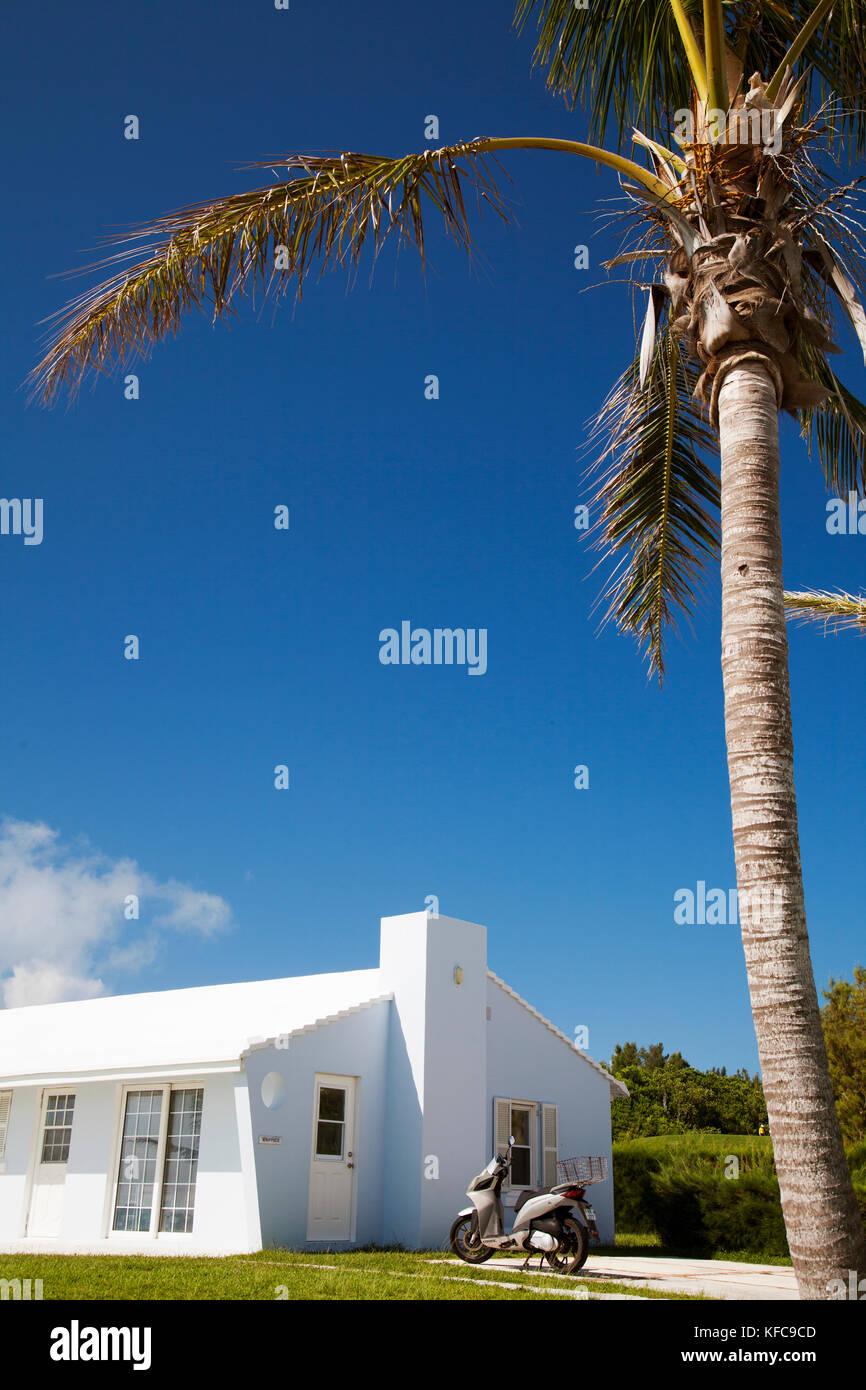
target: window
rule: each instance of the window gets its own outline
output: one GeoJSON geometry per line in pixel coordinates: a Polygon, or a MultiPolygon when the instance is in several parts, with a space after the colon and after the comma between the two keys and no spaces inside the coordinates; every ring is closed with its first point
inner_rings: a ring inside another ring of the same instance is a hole
{"type": "Polygon", "coordinates": [[[191,1232],[192,1226],[201,1122],[202,1090],[175,1090],[171,1095],[160,1221],[160,1231],[191,1232]]]}
{"type": "Polygon", "coordinates": [[[316,1158],[329,1158],[342,1159],[344,1150],[344,1138],[346,1115],[346,1091],[342,1088],[330,1087],[322,1085],[319,1089],[319,1094],[316,1139],[316,1158]]]}
{"type": "Polygon", "coordinates": [[[530,1187],[537,1184],[552,1186],[557,1182],[556,1166],[558,1154],[558,1113],[556,1104],[496,1097],[494,1101],[494,1147],[497,1152],[504,1152],[512,1135],[514,1140],[511,1151],[511,1170],[504,1189],[530,1187]]]}
{"type": "Polygon", "coordinates": [[[202,1088],[173,1088],[164,1087],[127,1091],[113,1224],[114,1231],[152,1232],[154,1225],[154,1214],[159,1211],[159,1231],[164,1232],[188,1232],[192,1231],[203,1094],[202,1088]]]}
{"type": "Polygon", "coordinates": [[[516,1105],[512,1104],[510,1114],[511,1123],[510,1132],[514,1140],[511,1152],[511,1167],[510,1180],[512,1185],[520,1187],[532,1185],[532,1158],[531,1125],[532,1113],[529,1106],[516,1105]]]}
{"type": "Polygon", "coordinates": [[[43,1140],[40,1163],[45,1164],[65,1164],[68,1159],[75,1099],[74,1094],[50,1094],[47,1099],[43,1134],[43,1140]]]}
{"type": "Polygon", "coordinates": [[[0,1162],[4,1158],[13,1091],[9,1090],[0,1091],[0,1162]]]}
{"type": "Polygon", "coordinates": [[[160,1137],[160,1122],[163,1090],[130,1091],[127,1096],[114,1222],[114,1229],[124,1231],[150,1231],[154,1188],[160,1137]]]}

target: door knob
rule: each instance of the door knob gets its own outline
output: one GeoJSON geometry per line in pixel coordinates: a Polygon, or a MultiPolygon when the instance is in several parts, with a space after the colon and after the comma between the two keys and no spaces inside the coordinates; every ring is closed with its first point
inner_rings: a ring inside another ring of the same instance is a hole
{"type": "Polygon", "coordinates": [[[351,1162],[347,1162],[347,1168],[352,1169],[353,1169],[355,1165],[351,1162]]]}

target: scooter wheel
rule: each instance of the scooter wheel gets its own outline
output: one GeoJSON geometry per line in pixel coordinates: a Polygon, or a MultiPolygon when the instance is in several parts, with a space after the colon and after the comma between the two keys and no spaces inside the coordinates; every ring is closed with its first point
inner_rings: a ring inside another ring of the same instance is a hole
{"type": "Polygon", "coordinates": [[[564,1222],[569,1245],[560,1247],[546,1256],[548,1264],[560,1273],[575,1274],[583,1267],[589,1252],[589,1235],[585,1225],[573,1218],[564,1222]]]}
{"type": "Polygon", "coordinates": [[[484,1245],[477,1235],[476,1219],[471,1215],[466,1215],[457,1218],[451,1227],[449,1241],[452,1251],[461,1259],[470,1264],[479,1264],[489,1260],[494,1252],[492,1248],[484,1245]]]}

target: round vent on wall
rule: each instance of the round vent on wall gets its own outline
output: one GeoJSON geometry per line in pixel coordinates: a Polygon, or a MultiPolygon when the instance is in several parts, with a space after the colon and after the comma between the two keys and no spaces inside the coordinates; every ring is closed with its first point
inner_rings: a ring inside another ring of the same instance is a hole
{"type": "Polygon", "coordinates": [[[278,1071],[272,1071],[265,1076],[261,1084],[261,1099],[267,1109],[274,1110],[278,1108],[284,1103],[287,1093],[287,1086],[284,1078],[278,1071]]]}

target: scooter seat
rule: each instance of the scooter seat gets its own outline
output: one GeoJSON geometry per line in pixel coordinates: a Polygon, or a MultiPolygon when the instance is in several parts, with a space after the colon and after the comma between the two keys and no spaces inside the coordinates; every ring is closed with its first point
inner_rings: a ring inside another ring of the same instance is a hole
{"type": "Polygon", "coordinates": [[[526,1202],[536,1197],[543,1195],[547,1195],[551,1190],[550,1188],[544,1188],[540,1189],[526,1189],[522,1190],[514,1205],[514,1212],[519,1212],[526,1202]]]}

